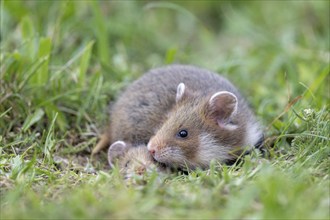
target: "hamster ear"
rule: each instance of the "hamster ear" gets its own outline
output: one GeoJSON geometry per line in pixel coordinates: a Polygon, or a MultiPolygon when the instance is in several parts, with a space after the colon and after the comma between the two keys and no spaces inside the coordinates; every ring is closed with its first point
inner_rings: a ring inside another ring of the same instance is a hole
{"type": "Polygon", "coordinates": [[[123,157],[128,150],[129,147],[125,142],[121,141],[116,141],[109,147],[108,152],[108,161],[110,165],[111,168],[113,168],[117,161],[122,157],[123,157]]]}
{"type": "Polygon", "coordinates": [[[185,87],[186,88],[184,83],[180,83],[177,87],[176,100],[176,102],[179,102],[182,98],[184,94],[185,91],[185,87]]]}
{"type": "Polygon", "coordinates": [[[190,92],[186,87],[184,83],[180,83],[177,87],[176,99],[176,103],[177,103],[186,98],[190,96],[190,92]]]}
{"type": "MultiPolygon", "coordinates": [[[[237,110],[237,105],[238,103],[237,98],[234,94],[227,91],[223,91],[213,94],[208,103],[209,109],[212,117],[216,119],[219,126],[225,126],[230,123],[230,118],[237,110]]],[[[232,127],[232,125],[229,126],[232,127]]]]}

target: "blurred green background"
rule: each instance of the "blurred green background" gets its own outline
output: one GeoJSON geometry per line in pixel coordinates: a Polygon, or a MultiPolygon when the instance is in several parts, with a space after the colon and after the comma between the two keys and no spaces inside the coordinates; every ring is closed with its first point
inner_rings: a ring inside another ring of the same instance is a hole
{"type": "Polygon", "coordinates": [[[0,5],[0,62],[0,172],[1,218],[25,218],[29,217],[70,218],[112,217],[117,218],[147,217],[152,218],[160,217],[239,218],[328,218],[329,191],[328,158],[330,154],[327,146],[329,139],[329,76],[330,2],[325,0],[287,1],[155,1],[73,1],[1,0],[0,5]],[[115,172],[109,172],[104,153],[95,163],[91,163],[90,152],[108,119],[108,104],[115,99],[122,89],[149,69],[172,63],[179,63],[197,65],[222,74],[231,80],[247,98],[265,128],[270,157],[267,161],[256,156],[248,159],[241,169],[229,168],[207,171],[197,171],[187,176],[179,176],[161,184],[154,181],[141,188],[125,188],[115,172]]]}

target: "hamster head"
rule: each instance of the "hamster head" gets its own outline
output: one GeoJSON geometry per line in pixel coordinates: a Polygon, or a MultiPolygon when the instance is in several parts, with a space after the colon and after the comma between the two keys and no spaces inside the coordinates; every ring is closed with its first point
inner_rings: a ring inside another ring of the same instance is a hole
{"type": "Polygon", "coordinates": [[[238,100],[234,94],[226,91],[220,91],[206,97],[200,97],[187,89],[182,82],[177,88],[176,105],[172,112],[170,112],[167,119],[161,127],[150,140],[147,146],[149,151],[155,160],[168,166],[193,169],[198,167],[203,168],[207,168],[211,160],[215,160],[221,162],[234,159],[242,153],[241,146],[244,145],[244,135],[246,124],[237,112],[238,100]]]}
{"type": "Polygon", "coordinates": [[[145,145],[133,146],[132,145],[122,141],[116,141],[109,147],[108,154],[108,160],[111,167],[112,168],[117,164],[120,170],[120,172],[124,177],[126,179],[130,179],[135,176],[143,176],[146,172],[161,171],[161,167],[158,167],[156,162],[153,158],[148,151],[147,147],[145,145]]]}

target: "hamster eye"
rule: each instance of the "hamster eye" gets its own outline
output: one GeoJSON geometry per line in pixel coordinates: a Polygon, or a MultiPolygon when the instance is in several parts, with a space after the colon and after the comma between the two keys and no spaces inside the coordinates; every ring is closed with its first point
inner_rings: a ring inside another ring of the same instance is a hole
{"type": "Polygon", "coordinates": [[[131,161],[127,161],[125,164],[125,168],[127,168],[130,162],[131,161]]]}
{"type": "Polygon", "coordinates": [[[178,137],[185,138],[188,136],[188,132],[186,130],[182,130],[178,132],[180,133],[177,134],[178,137]]]}

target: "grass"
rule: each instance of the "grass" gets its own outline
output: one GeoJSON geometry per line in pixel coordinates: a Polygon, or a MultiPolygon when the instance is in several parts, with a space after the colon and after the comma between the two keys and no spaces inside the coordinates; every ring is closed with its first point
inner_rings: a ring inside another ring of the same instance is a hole
{"type": "Polygon", "coordinates": [[[230,1],[171,1],[163,2],[153,1],[13,1],[5,0],[0,2],[1,7],[0,58],[0,194],[0,219],[67,218],[125,218],[248,219],[330,219],[329,162],[329,52],[329,1],[254,1],[248,2],[230,1]],[[267,153],[264,157],[257,150],[244,159],[244,163],[228,166],[213,164],[209,170],[193,170],[187,175],[175,174],[160,178],[155,174],[150,176],[147,184],[126,186],[116,170],[109,170],[104,152],[92,161],[90,153],[107,121],[107,105],[119,94],[121,89],[152,67],[165,65],[171,63],[186,63],[204,67],[223,74],[237,85],[248,99],[265,128],[267,153]]]}

